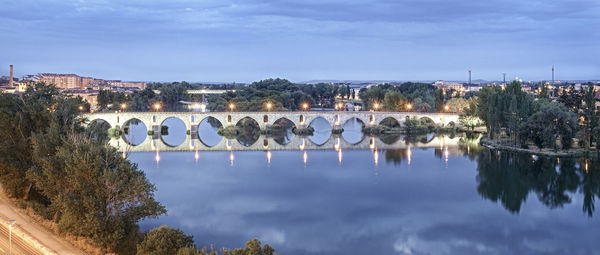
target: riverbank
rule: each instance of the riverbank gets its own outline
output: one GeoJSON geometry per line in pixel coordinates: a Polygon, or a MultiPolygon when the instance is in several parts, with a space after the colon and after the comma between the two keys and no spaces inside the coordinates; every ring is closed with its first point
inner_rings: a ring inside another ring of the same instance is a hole
{"type": "Polygon", "coordinates": [[[10,219],[17,220],[12,229],[12,234],[25,242],[30,247],[41,254],[102,254],[102,252],[97,248],[89,246],[86,241],[80,238],[70,237],[63,237],[56,234],[56,224],[42,218],[29,209],[20,208],[15,200],[8,198],[0,186],[0,218],[2,222],[1,227],[8,227],[6,222],[10,219]]]}
{"type": "Polygon", "coordinates": [[[500,150],[521,153],[525,153],[539,155],[555,157],[596,157],[597,155],[596,151],[592,150],[579,149],[561,150],[556,151],[552,149],[542,148],[544,149],[534,148],[523,148],[517,147],[510,145],[502,144],[498,141],[493,140],[486,138],[482,138],[479,144],[489,149],[500,150]]]}

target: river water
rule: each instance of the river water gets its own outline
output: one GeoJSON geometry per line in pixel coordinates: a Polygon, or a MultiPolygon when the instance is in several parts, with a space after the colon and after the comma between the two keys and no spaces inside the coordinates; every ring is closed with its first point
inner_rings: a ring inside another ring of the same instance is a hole
{"type": "MultiPolygon", "coordinates": [[[[156,198],[168,209],[168,215],[140,222],[142,229],[147,230],[164,224],[181,229],[193,235],[197,246],[239,247],[253,237],[274,247],[279,254],[600,254],[600,224],[594,207],[600,191],[600,164],[596,161],[581,159],[561,159],[505,153],[479,148],[476,141],[463,137],[430,134],[422,137],[397,137],[390,140],[401,140],[412,146],[387,149],[364,149],[342,148],[335,150],[157,152],[135,152],[128,155],[157,187],[156,198]]],[[[173,121],[163,139],[169,145],[185,140],[185,127],[173,121]]],[[[200,126],[199,137],[206,144],[216,144],[221,138],[216,133],[216,126],[205,123],[200,126]]],[[[358,121],[345,124],[343,138],[352,144],[363,139],[358,121]]],[[[328,124],[315,122],[315,136],[309,139],[316,144],[325,141],[332,131],[328,124]]],[[[130,133],[144,138],[144,127],[132,125],[130,133]]],[[[295,139],[288,131],[282,142],[295,139]]]]}

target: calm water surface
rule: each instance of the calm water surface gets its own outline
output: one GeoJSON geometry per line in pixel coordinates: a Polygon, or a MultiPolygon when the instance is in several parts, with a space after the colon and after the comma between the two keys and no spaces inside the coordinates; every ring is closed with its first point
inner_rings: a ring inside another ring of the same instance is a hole
{"type": "MultiPolygon", "coordinates": [[[[460,144],[407,149],[383,150],[262,151],[159,152],[158,162],[155,151],[131,153],[128,158],[137,163],[157,188],[156,197],[168,210],[168,215],[140,223],[144,230],[164,224],[181,229],[193,235],[197,246],[238,247],[253,237],[271,245],[281,254],[600,254],[600,222],[595,214],[595,201],[600,193],[600,163],[581,159],[571,160],[517,155],[473,148],[460,144]]],[[[363,140],[355,125],[346,123],[343,138],[350,142],[363,140]]],[[[216,143],[221,139],[210,132],[215,127],[205,124],[199,133],[204,143],[216,143]]],[[[186,132],[172,132],[173,128],[165,142],[175,141],[186,132]]],[[[321,137],[315,137],[314,142],[323,141],[321,137]]],[[[322,134],[329,135],[327,128],[322,134]]]]}

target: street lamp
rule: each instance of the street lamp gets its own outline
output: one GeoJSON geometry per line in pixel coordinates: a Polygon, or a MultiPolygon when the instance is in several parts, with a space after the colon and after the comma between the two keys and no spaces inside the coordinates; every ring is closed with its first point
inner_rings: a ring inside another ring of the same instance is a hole
{"type": "Polygon", "coordinates": [[[307,110],[309,107],[308,103],[303,103],[302,108],[305,110],[307,110]]]}
{"type": "Polygon", "coordinates": [[[235,104],[233,103],[229,103],[228,108],[229,106],[230,111],[233,111],[235,108],[235,104]]]}
{"type": "Polygon", "coordinates": [[[267,110],[270,111],[272,107],[272,103],[271,102],[267,102],[266,105],[267,110]]]}
{"type": "Polygon", "coordinates": [[[9,227],[9,255],[12,255],[12,225],[17,221],[15,220],[10,220],[8,221],[9,227]]]}
{"type": "Polygon", "coordinates": [[[81,105],[78,107],[80,111],[83,111],[84,110],[84,106],[81,105]]]}
{"type": "Polygon", "coordinates": [[[153,106],[156,111],[159,111],[161,107],[161,104],[157,102],[153,105],[153,106]]]}
{"type": "Polygon", "coordinates": [[[127,108],[127,104],[126,103],[122,103],[120,106],[121,110],[125,110],[127,108]]]}
{"type": "Polygon", "coordinates": [[[409,110],[409,112],[412,108],[413,107],[412,104],[410,104],[410,103],[406,105],[407,110],[409,110]]]}
{"type": "Polygon", "coordinates": [[[376,111],[380,108],[380,104],[378,103],[374,103],[373,107],[376,111]]]}
{"type": "Polygon", "coordinates": [[[446,106],[445,104],[444,109],[446,112],[449,111],[450,108],[447,104],[446,106]]]}

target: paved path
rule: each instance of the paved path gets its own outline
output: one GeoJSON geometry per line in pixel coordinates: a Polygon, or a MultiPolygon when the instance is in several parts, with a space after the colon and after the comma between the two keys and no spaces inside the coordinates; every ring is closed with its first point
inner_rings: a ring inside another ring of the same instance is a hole
{"type": "MultiPolygon", "coordinates": [[[[49,250],[46,254],[66,254],[64,255],[75,254],[86,254],[64,240],[51,232],[14,206],[12,202],[7,197],[0,186],[0,220],[5,222],[9,219],[13,219],[17,221],[13,226],[13,233],[12,237],[13,243],[13,254],[44,254],[45,253],[36,248],[32,247],[29,243],[15,236],[15,228],[19,228],[22,232],[28,233],[27,234],[49,250]]],[[[8,246],[7,242],[8,238],[8,231],[6,228],[5,224],[0,224],[0,254],[8,254],[8,246]]]]}

